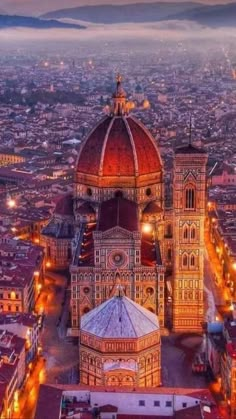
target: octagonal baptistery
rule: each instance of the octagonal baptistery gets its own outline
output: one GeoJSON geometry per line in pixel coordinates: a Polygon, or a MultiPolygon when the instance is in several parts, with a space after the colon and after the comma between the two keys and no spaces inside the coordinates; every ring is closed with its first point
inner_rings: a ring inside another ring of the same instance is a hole
{"type": "Polygon", "coordinates": [[[110,299],[81,317],[80,343],[80,384],[93,385],[118,386],[132,386],[155,387],[160,385],[160,333],[159,322],[157,316],[130,299],[120,294],[110,299]]]}
{"type": "Polygon", "coordinates": [[[78,158],[76,173],[76,184],[75,197],[79,200],[87,200],[98,203],[111,198],[122,191],[123,196],[140,204],[155,200],[162,202],[162,184],[163,166],[156,143],[152,136],[145,126],[133,116],[129,114],[130,104],[126,99],[126,95],[121,85],[120,79],[118,79],[116,90],[113,96],[113,105],[109,114],[102,119],[89,134],[81,147],[78,158]]]}

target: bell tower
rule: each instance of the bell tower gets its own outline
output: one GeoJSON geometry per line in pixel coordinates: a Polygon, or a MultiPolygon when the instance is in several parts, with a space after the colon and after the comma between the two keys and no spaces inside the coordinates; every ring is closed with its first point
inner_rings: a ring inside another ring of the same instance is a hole
{"type": "Polygon", "coordinates": [[[174,193],[173,199],[174,207],[174,246],[175,250],[174,271],[173,317],[173,330],[176,332],[200,332],[202,329],[202,325],[204,314],[203,293],[204,281],[204,232],[206,197],[206,172],[207,154],[203,150],[196,148],[191,144],[177,149],[176,148],[174,166],[174,181],[173,185],[174,193]]]}

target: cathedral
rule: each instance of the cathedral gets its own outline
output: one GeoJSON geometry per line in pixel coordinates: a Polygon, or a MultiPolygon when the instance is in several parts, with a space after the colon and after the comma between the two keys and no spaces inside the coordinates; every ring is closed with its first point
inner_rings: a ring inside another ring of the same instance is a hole
{"type": "Polygon", "coordinates": [[[71,315],[72,335],[78,336],[83,316],[116,297],[118,288],[123,289],[124,297],[157,316],[161,334],[165,333],[167,296],[166,271],[172,271],[171,283],[172,297],[172,330],[176,332],[201,332],[204,318],[203,291],[204,230],[206,198],[206,170],[207,156],[205,152],[190,144],[175,149],[173,176],[173,207],[165,210],[164,189],[164,168],[156,142],[146,127],[129,112],[130,108],[120,77],[118,77],[110,111],[92,130],[82,144],[80,149],[76,167],[73,196],[66,196],[62,199],[68,203],[59,202],[53,218],[41,233],[46,253],[46,259],[51,267],[60,267],[60,261],[64,261],[62,267],[70,266],[71,280],[71,315]]]}

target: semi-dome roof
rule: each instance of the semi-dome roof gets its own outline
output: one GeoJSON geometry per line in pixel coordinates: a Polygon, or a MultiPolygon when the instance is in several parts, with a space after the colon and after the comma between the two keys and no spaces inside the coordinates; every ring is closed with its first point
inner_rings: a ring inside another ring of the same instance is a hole
{"type": "Polygon", "coordinates": [[[81,331],[90,333],[98,337],[107,338],[138,338],[159,330],[159,323],[156,315],[125,296],[115,296],[92,310],[88,313],[82,316],[81,323],[81,331]]]}
{"type": "Polygon", "coordinates": [[[160,172],[162,168],[162,164],[157,147],[151,135],[141,122],[132,116],[126,115],[115,115],[105,117],[93,130],[86,139],[81,149],[78,160],[77,167],[77,173],[93,175],[101,177],[129,177],[136,178],[139,176],[160,172]]]}
{"type": "Polygon", "coordinates": [[[69,194],[65,194],[58,199],[54,212],[56,215],[67,216],[73,216],[73,196],[70,192],[69,194]]]}

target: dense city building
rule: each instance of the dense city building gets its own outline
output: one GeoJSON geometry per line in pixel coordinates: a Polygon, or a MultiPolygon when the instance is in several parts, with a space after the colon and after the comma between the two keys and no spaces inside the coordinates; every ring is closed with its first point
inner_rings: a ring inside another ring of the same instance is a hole
{"type": "Polygon", "coordinates": [[[118,419],[134,419],[141,418],[154,419],[168,418],[185,419],[192,418],[213,419],[220,418],[219,410],[209,390],[204,389],[168,388],[150,389],[136,388],[135,391],[126,387],[122,389],[118,388],[97,387],[56,385],[43,385],[41,387],[36,412],[35,419],[47,419],[50,405],[50,414],[51,419],[57,419],[74,415],[84,419],[100,418],[105,419],[111,418],[118,419]]]}
{"type": "Polygon", "coordinates": [[[20,241],[9,235],[3,234],[0,238],[0,259],[1,267],[0,290],[0,308],[2,312],[31,312],[34,308],[36,300],[40,292],[43,283],[44,273],[44,255],[43,248],[28,242],[20,241]]]}

